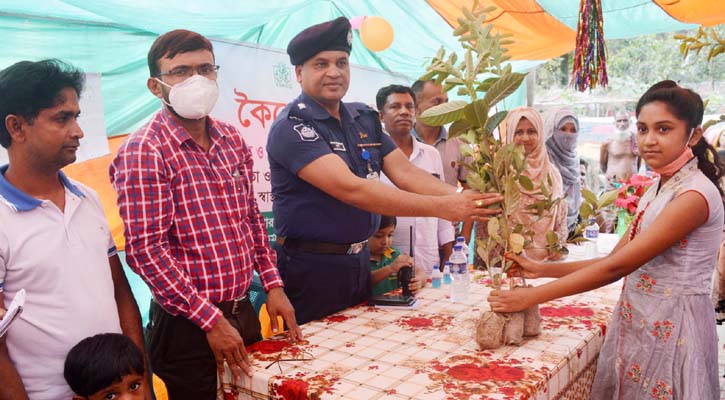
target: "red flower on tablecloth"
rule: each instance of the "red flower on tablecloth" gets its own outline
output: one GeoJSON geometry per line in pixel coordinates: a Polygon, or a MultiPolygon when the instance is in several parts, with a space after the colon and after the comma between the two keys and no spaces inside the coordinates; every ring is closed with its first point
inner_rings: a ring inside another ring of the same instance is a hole
{"type": "Polygon", "coordinates": [[[620,308],[620,314],[621,318],[627,322],[631,323],[633,317],[632,312],[632,308],[631,304],[625,301],[623,301],[620,308]]]}
{"type": "Polygon", "coordinates": [[[541,307],[540,310],[542,317],[589,317],[595,314],[592,309],[588,307],[568,306],[563,306],[561,307],[541,307]]]}
{"type": "Polygon", "coordinates": [[[671,386],[669,386],[665,381],[657,380],[655,385],[652,389],[651,393],[651,397],[658,400],[667,400],[672,398],[673,391],[671,386]]]}
{"type": "Polygon", "coordinates": [[[271,339],[269,340],[263,340],[246,347],[248,352],[256,353],[269,354],[278,353],[293,345],[289,341],[283,340],[279,340],[271,339]]]}
{"type": "Polygon", "coordinates": [[[637,289],[641,290],[647,293],[651,293],[652,292],[652,288],[656,285],[657,281],[646,274],[641,274],[637,283],[637,289]]]}
{"type": "Polygon", "coordinates": [[[448,328],[453,320],[453,316],[447,315],[434,315],[418,314],[416,315],[403,317],[395,321],[396,324],[410,331],[427,330],[444,330],[448,328]]]}
{"type": "Polygon", "coordinates": [[[529,364],[513,358],[490,361],[479,353],[475,355],[461,355],[453,356],[445,360],[433,360],[426,364],[424,370],[432,383],[426,387],[431,391],[444,390],[448,398],[463,399],[487,399],[486,394],[495,393],[502,393],[506,395],[505,399],[525,398],[526,395],[533,395],[538,381],[546,377],[546,372],[540,369],[532,369],[529,364]]]}
{"type": "Polygon", "coordinates": [[[571,331],[577,331],[586,330],[591,331],[596,329],[599,325],[608,323],[611,314],[611,310],[608,306],[600,310],[588,303],[583,302],[579,303],[567,303],[560,301],[552,301],[545,306],[540,308],[540,312],[542,317],[542,329],[549,331],[564,329],[571,331]]]}
{"type": "Polygon", "coordinates": [[[629,371],[627,372],[627,376],[631,381],[635,383],[639,383],[640,382],[642,373],[640,365],[633,363],[630,367],[629,371]]]}
{"type": "Polygon", "coordinates": [[[345,321],[351,318],[353,318],[352,317],[344,315],[332,315],[322,319],[322,322],[324,322],[328,324],[328,325],[332,323],[337,323],[345,321]]]}
{"type": "Polygon", "coordinates": [[[307,393],[309,387],[308,383],[302,380],[298,379],[285,379],[284,378],[277,389],[277,393],[285,400],[304,400],[308,398],[307,393]]]}
{"type": "Polygon", "coordinates": [[[489,368],[470,363],[465,364],[461,364],[450,367],[447,372],[449,375],[455,379],[465,381],[483,381],[491,379],[492,375],[489,368]]]}
{"type": "Polygon", "coordinates": [[[654,327],[652,333],[656,338],[663,341],[663,342],[667,342],[671,336],[672,331],[675,325],[669,320],[665,320],[663,321],[654,321],[654,327]]]}
{"type": "Polygon", "coordinates": [[[489,363],[489,367],[492,372],[492,378],[497,381],[502,381],[515,382],[520,380],[524,378],[525,374],[521,368],[517,367],[512,367],[504,365],[489,363]]]}
{"type": "Polygon", "coordinates": [[[339,377],[322,373],[318,373],[313,375],[305,372],[298,372],[291,376],[275,376],[270,379],[268,387],[269,391],[269,397],[274,400],[302,400],[319,398],[324,394],[330,394],[334,393],[334,385],[339,379],[339,377]]]}

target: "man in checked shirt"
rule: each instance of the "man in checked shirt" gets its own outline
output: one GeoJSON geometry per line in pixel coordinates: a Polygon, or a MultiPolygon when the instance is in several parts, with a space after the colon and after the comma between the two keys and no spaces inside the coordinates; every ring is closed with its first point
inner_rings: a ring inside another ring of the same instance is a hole
{"type": "Polygon", "coordinates": [[[217,74],[212,45],[208,39],[196,33],[184,30],[175,30],[158,37],[147,54],[150,76],[147,82],[148,89],[163,102],[162,110],[124,142],[110,168],[111,181],[117,192],[120,212],[124,221],[128,264],[149,285],[154,297],[146,339],[153,371],[164,380],[173,399],[211,399],[215,397],[218,372],[222,374],[225,362],[230,366],[236,382],[242,371],[252,373],[244,346],[261,339],[259,321],[247,295],[255,269],[258,273],[268,297],[267,306],[275,331],[277,314],[284,318],[293,339],[302,339],[293,308],[283,291],[283,284],[275,265],[275,254],[270,248],[265,225],[256,203],[252,186],[253,159],[238,130],[230,125],[207,117],[218,97],[217,74]]]}

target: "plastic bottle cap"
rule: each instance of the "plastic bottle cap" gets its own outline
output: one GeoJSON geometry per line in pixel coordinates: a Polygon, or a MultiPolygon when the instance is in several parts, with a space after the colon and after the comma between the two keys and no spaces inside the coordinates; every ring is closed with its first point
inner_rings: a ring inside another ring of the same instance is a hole
{"type": "Polygon", "coordinates": [[[456,239],[457,242],[461,242],[461,243],[465,242],[465,238],[462,236],[458,236],[456,239]]]}
{"type": "Polygon", "coordinates": [[[457,244],[453,246],[454,251],[458,251],[462,250],[462,246],[459,244],[457,244]]]}

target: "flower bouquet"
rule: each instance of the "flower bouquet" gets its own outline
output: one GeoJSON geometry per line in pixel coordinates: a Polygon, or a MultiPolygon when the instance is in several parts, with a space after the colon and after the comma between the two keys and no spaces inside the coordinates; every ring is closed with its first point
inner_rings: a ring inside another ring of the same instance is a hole
{"type": "Polygon", "coordinates": [[[624,234],[631,223],[637,211],[640,199],[645,192],[654,182],[654,177],[645,175],[634,174],[627,181],[615,183],[618,192],[614,205],[617,211],[617,217],[616,232],[620,237],[624,234]]]}

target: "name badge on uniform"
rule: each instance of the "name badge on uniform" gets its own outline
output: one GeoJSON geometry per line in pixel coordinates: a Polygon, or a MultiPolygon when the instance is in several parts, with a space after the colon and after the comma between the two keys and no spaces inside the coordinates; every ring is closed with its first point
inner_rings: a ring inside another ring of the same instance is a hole
{"type": "Polygon", "coordinates": [[[319,135],[318,134],[313,127],[309,126],[305,124],[297,124],[292,128],[297,132],[300,137],[302,141],[310,142],[315,141],[319,139],[319,135]]]}
{"type": "Polygon", "coordinates": [[[346,151],[346,149],[343,143],[339,142],[330,141],[329,143],[333,151],[337,151],[344,152],[346,151]]]}

